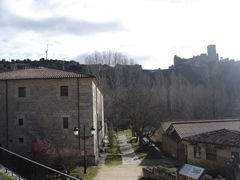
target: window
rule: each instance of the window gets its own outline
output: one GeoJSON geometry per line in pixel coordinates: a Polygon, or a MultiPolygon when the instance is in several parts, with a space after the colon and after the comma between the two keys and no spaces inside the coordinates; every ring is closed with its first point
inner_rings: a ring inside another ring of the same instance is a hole
{"type": "Polygon", "coordinates": [[[19,119],[18,122],[19,125],[23,125],[23,119],[19,119]]]}
{"type": "Polygon", "coordinates": [[[29,83],[15,83],[14,92],[14,98],[16,102],[30,102],[30,90],[29,83]]]}
{"type": "Polygon", "coordinates": [[[24,138],[19,138],[19,142],[22,143],[24,142],[24,138]]]}
{"type": "Polygon", "coordinates": [[[209,160],[213,161],[217,161],[217,156],[216,149],[214,149],[206,148],[206,159],[209,160]]]}
{"type": "Polygon", "coordinates": [[[19,94],[19,97],[26,97],[26,87],[20,87],[18,88],[19,92],[18,90],[19,94]]]}
{"type": "Polygon", "coordinates": [[[61,96],[68,96],[68,86],[60,86],[60,90],[61,96]]]}
{"type": "Polygon", "coordinates": [[[194,157],[197,158],[201,158],[201,147],[194,147],[194,157]]]}
{"type": "Polygon", "coordinates": [[[63,119],[63,128],[66,129],[68,128],[68,119],[69,118],[65,117],[63,119]]]}

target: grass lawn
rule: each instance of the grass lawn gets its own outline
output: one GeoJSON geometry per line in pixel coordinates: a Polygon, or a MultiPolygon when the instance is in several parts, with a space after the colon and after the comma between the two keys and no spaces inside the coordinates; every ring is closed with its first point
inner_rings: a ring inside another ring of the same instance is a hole
{"type": "Polygon", "coordinates": [[[114,165],[121,165],[122,163],[122,159],[121,155],[110,155],[106,157],[105,165],[109,166],[114,165]]]}
{"type": "Polygon", "coordinates": [[[131,135],[132,133],[130,129],[123,131],[118,133],[118,135],[128,134],[131,135]]]}
{"type": "Polygon", "coordinates": [[[91,180],[95,178],[100,168],[101,167],[95,166],[91,166],[93,167],[89,167],[87,168],[87,172],[88,173],[84,174],[84,167],[78,167],[73,170],[70,175],[74,177],[75,177],[79,176],[78,177],[83,179],[84,180],[91,180]]]}

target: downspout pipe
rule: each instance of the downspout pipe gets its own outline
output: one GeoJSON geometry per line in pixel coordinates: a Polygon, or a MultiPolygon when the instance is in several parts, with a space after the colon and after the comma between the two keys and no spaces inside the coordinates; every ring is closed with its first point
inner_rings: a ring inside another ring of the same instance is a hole
{"type": "Polygon", "coordinates": [[[8,125],[8,83],[9,82],[5,81],[6,87],[6,149],[8,150],[9,149],[9,145],[8,144],[9,140],[8,125]]]}
{"type": "Polygon", "coordinates": [[[77,78],[77,92],[78,106],[78,134],[79,132],[78,136],[79,146],[79,151],[80,149],[80,107],[79,103],[80,101],[79,100],[80,96],[79,92],[80,94],[79,85],[79,78],[77,78]]]}

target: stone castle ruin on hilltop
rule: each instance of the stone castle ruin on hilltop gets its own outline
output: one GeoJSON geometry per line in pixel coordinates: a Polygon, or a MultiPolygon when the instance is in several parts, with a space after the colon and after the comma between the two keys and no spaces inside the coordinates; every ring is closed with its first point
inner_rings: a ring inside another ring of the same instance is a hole
{"type": "Polygon", "coordinates": [[[186,59],[182,58],[179,57],[175,55],[174,58],[174,66],[177,67],[183,66],[187,65],[196,66],[196,67],[201,66],[209,62],[215,62],[219,61],[219,58],[217,53],[216,52],[216,46],[214,45],[208,45],[207,48],[207,54],[204,54],[206,53],[197,56],[193,56],[193,58],[186,59]]]}

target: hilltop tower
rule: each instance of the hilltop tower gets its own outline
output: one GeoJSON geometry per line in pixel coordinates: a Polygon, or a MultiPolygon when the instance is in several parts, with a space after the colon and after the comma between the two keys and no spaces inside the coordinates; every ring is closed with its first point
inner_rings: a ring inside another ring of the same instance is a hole
{"type": "Polygon", "coordinates": [[[207,48],[208,55],[209,59],[209,61],[218,61],[219,60],[218,55],[216,52],[216,46],[214,45],[208,45],[207,48]]]}
{"type": "Polygon", "coordinates": [[[174,65],[175,67],[179,67],[187,65],[198,67],[198,66],[202,66],[210,62],[218,62],[219,60],[218,54],[216,52],[216,45],[208,45],[207,48],[207,54],[205,53],[197,56],[193,56],[193,58],[186,59],[182,58],[179,57],[175,55],[174,58],[174,65]]]}

